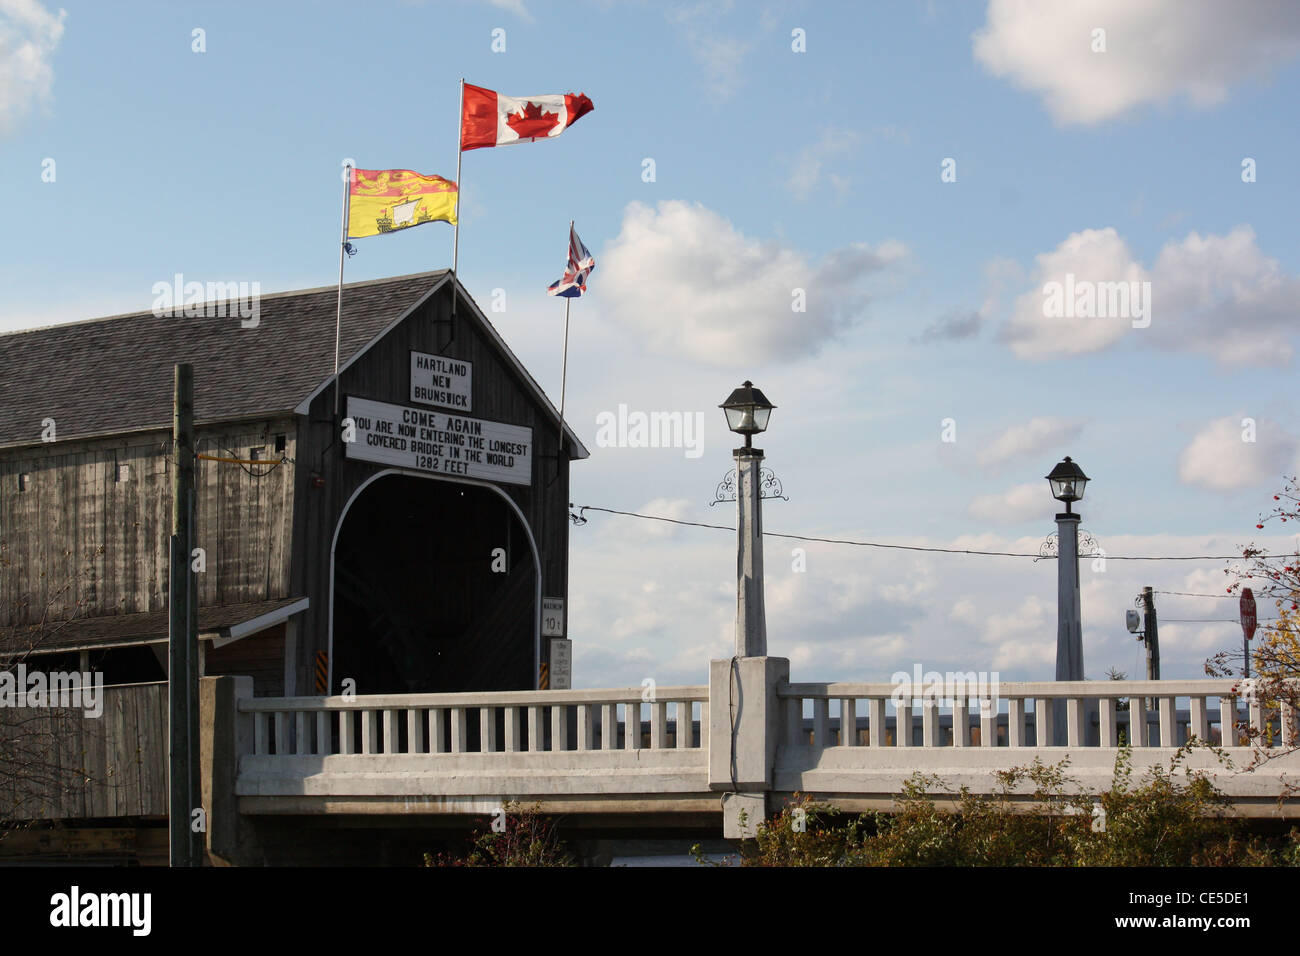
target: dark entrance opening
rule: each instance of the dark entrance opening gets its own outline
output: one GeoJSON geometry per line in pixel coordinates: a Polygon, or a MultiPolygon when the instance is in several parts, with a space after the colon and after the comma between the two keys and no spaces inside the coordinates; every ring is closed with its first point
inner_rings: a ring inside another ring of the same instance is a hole
{"type": "Polygon", "coordinates": [[[343,521],[334,552],[333,693],[340,693],[343,679],[353,678],[357,694],[487,691],[533,689],[536,566],[525,529],[513,510],[498,494],[484,487],[391,474],[373,482],[354,500],[343,521]]]}

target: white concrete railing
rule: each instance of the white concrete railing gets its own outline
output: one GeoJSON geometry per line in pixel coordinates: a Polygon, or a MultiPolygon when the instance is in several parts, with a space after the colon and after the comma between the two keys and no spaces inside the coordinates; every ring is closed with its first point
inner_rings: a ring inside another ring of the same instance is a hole
{"type": "Polygon", "coordinates": [[[1232,680],[1016,683],[996,687],[996,707],[985,712],[961,697],[944,714],[935,698],[895,707],[895,685],[879,683],[789,683],[781,675],[788,665],[777,659],[745,659],[711,665],[709,686],[660,687],[653,702],[642,702],[642,689],[272,698],[232,695],[228,713],[238,756],[231,786],[243,814],[469,814],[491,812],[507,800],[519,800],[556,813],[634,814],[723,814],[723,834],[736,833],[735,808],[761,815],[767,802],[805,793],[850,810],[889,809],[914,773],[936,774],[949,785],[987,794],[996,785],[996,772],[1025,766],[1039,751],[1049,763],[1068,755],[1073,785],[1094,793],[1111,786],[1121,732],[1136,747],[1132,766],[1140,771],[1167,764],[1190,735],[1213,743],[1225,727],[1229,764],[1202,750],[1188,757],[1188,767],[1206,771],[1242,814],[1298,816],[1300,805],[1277,802],[1283,783],[1300,772],[1300,754],[1285,755],[1257,772],[1239,772],[1253,757],[1237,733],[1244,722],[1292,732],[1293,714],[1267,714],[1257,702],[1239,710],[1232,680]],[[1056,703],[1065,711],[1068,745],[1052,747],[1056,703]],[[1132,728],[1133,713],[1118,706],[1152,698],[1156,705],[1132,728]],[[920,730],[920,747],[909,733],[896,734],[898,726],[920,730]]]}
{"type": "Polygon", "coordinates": [[[642,701],[643,688],[600,690],[541,691],[278,698],[241,698],[237,710],[253,717],[253,756],[422,755],[631,750],[698,750],[706,745],[699,729],[708,726],[708,686],[658,687],[653,702],[642,701]]]}
{"type": "Polygon", "coordinates": [[[895,703],[898,685],[879,683],[793,683],[778,685],[777,696],[784,704],[785,746],[822,748],[830,746],[916,747],[916,710],[920,710],[920,747],[1052,747],[1056,701],[1065,701],[1068,746],[1115,748],[1122,738],[1134,747],[1178,747],[1191,737],[1225,746],[1239,746],[1244,723],[1260,731],[1267,722],[1274,730],[1278,747],[1295,726],[1295,716],[1284,709],[1267,714],[1257,701],[1239,709],[1238,700],[1230,695],[1236,681],[1220,680],[1114,681],[1003,683],[988,691],[995,694],[988,707],[965,696],[952,699],[949,714],[942,714],[938,697],[909,696],[895,703]],[[1144,700],[1154,700],[1154,709],[1143,709],[1144,700]],[[805,717],[806,702],[811,704],[811,719],[805,717]],[[832,702],[838,701],[838,715],[832,715],[832,702]],[[1134,713],[1143,713],[1146,719],[1133,721],[1134,713]],[[1120,710],[1121,700],[1126,700],[1129,708],[1120,710]],[[850,727],[855,731],[846,735],[840,729],[850,727]],[[1183,710],[1177,706],[1182,699],[1188,702],[1183,710]]]}

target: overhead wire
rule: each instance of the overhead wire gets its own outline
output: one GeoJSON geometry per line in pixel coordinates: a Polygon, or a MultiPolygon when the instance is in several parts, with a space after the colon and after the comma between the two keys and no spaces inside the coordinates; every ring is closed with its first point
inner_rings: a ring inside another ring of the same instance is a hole
{"type": "MultiPolygon", "coordinates": [[[[1051,555],[1045,556],[1039,553],[947,548],[897,544],[764,531],[763,536],[813,542],[918,552],[1042,559],[1056,557],[1051,555]]],[[[734,527],[730,526],[682,520],[660,515],[653,515],[587,505],[578,507],[580,516],[588,510],[648,520],[660,521],[677,525],[718,530],[735,531],[734,527]]],[[[1229,560],[1241,560],[1243,555],[1215,555],[1159,556],[1098,554],[1083,557],[1103,557],[1107,560],[1162,561],[1229,560]]]]}

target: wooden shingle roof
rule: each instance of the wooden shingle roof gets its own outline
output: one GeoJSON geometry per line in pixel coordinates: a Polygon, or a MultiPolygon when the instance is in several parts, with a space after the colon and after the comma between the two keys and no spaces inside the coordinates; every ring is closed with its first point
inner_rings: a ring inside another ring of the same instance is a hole
{"type": "MultiPolygon", "coordinates": [[[[173,365],[191,361],[195,369],[195,413],[199,422],[292,411],[302,398],[332,375],[338,286],[261,296],[257,327],[243,328],[238,316],[159,317],[148,311],[0,335],[0,424],[0,446],[39,442],[43,418],[54,418],[59,440],[171,426],[173,365]]],[[[446,270],[344,285],[340,351],[341,363],[365,346],[424,297],[444,274],[446,270]]]]}
{"type": "MultiPolygon", "coordinates": [[[[261,295],[257,326],[245,329],[237,315],[185,317],[135,313],[0,335],[0,448],[40,444],[43,419],[54,418],[59,441],[171,427],[174,364],[192,362],[195,374],[195,419],[199,423],[293,413],[306,399],[329,385],[333,372],[337,286],[261,295]]],[[[443,283],[450,270],[439,270],[344,285],[339,358],[341,370],[443,283]]],[[[558,422],[558,411],[461,286],[460,293],[468,308],[548,415],[558,422]]],[[[589,453],[566,422],[565,429],[575,457],[586,458],[589,453]]]]}

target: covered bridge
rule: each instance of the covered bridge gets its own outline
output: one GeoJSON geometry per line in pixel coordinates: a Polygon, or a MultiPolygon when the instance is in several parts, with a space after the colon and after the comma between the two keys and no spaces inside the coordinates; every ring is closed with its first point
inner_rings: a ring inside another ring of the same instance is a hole
{"type": "Polygon", "coordinates": [[[0,664],[18,652],[47,670],[98,670],[111,685],[165,680],[173,367],[179,361],[193,364],[198,447],[196,540],[203,553],[199,621],[204,675],[251,674],[258,695],[337,693],[348,679],[357,694],[536,689],[548,654],[540,623],[542,598],[566,599],[569,461],[589,454],[493,326],[448,271],[349,284],[343,288],[338,401],[333,378],[336,286],[263,296],[255,325],[234,317],[133,314],[0,335],[0,636],[0,664]]]}

